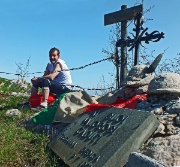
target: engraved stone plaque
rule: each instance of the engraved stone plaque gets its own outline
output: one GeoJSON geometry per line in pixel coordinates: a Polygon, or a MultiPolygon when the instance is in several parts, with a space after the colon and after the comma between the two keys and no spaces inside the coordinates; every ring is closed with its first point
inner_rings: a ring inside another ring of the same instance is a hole
{"type": "Polygon", "coordinates": [[[139,111],[137,110],[123,109],[111,107],[106,109],[99,110],[81,115],[76,119],[68,126],[55,138],[47,145],[69,166],[74,167],[123,167],[128,160],[130,153],[139,149],[142,145],[150,136],[157,128],[159,124],[157,120],[154,115],[150,112],[139,111]]]}

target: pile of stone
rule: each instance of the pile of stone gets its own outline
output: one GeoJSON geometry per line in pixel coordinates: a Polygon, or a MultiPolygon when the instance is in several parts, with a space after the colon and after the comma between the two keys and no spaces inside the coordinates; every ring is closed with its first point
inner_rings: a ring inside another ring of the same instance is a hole
{"type": "Polygon", "coordinates": [[[149,111],[153,111],[152,110],[157,114],[169,113],[170,114],[176,114],[180,113],[180,75],[175,73],[165,73],[158,76],[157,75],[154,79],[153,78],[149,84],[147,94],[148,92],[148,100],[143,102],[140,102],[137,107],[137,109],[149,111]]]}
{"type": "Polygon", "coordinates": [[[138,65],[133,67],[129,73],[125,81],[123,82],[122,87],[119,91],[115,93],[116,97],[127,98],[127,99],[132,97],[135,95],[144,93],[147,94],[147,100],[143,101],[140,100],[136,108],[141,111],[147,112],[147,111],[151,112],[156,116],[160,123],[160,126],[152,136],[143,146],[139,151],[141,153],[156,160],[161,163],[168,167],[173,166],[180,166],[180,75],[176,73],[166,73],[156,76],[152,74],[146,75],[147,67],[143,65],[138,65]]]}
{"type": "Polygon", "coordinates": [[[180,75],[175,73],[165,73],[155,77],[151,80],[149,84],[147,93],[148,97],[146,101],[140,101],[137,106],[137,109],[143,111],[150,111],[154,113],[161,124],[158,129],[155,133],[144,146],[140,151],[140,152],[157,160],[161,162],[167,166],[176,166],[180,165],[180,75]]]}
{"type": "Polygon", "coordinates": [[[142,94],[147,92],[148,89],[148,85],[150,81],[154,78],[154,74],[152,73],[147,73],[148,69],[148,67],[144,65],[135,65],[130,71],[128,75],[121,85],[122,86],[115,94],[116,97],[129,99],[130,98],[136,95],[142,94]]]}

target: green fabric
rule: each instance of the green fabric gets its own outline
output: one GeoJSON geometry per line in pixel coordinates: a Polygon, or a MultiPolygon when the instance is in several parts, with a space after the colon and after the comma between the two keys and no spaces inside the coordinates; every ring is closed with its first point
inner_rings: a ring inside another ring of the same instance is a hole
{"type": "Polygon", "coordinates": [[[55,114],[57,110],[61,100],[63,99],[66,94],[66,93],[62,94],[60,96],[52,107],[42,110],[39,114],[34,117],[32,118],[34,119],[32,119],[34,123],[48,125],[46,124],[51,124],[53,122],[55,114]]]}

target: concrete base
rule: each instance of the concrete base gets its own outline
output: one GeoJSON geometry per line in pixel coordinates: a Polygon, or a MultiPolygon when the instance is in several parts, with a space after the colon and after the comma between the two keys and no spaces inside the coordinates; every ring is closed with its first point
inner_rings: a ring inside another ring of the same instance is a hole
{"type": "Polygon", "coordinates": [[[127,167],[165,167],[165,166],[154,159],[151,158],[140,153],[134,152],[130,154],[129,159],[126,165],[124,166],[127,167]]]}

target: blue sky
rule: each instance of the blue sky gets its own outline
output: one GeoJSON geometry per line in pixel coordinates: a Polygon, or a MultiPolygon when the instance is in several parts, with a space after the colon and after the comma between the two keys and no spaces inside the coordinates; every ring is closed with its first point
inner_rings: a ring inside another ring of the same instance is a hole
{"type": "MultiPolygon", "coordinates": [[[[1,59],[0,64],[0,71],[16,73],[17,67],[14,63],[21,63],[26,64],[28,58],[30,57],[30,72],[44,71],[45,68],[48,61],[48,52],[51,47],[58,47],[61,51],[61,58],[64,59],[70,68],[82,66],[98,60],[104,59],[107,55],[102,53],[102,49],[105,49],[109,47],[108,38],[113,25],[104,26],[104,14],[110,13],[120,10],[121,5],[128,5],[128,7],[132,7],[138,1],[134,0],[37,0],[0,0],[0,55],[1,59]]],[[[155,5],[151,12],[145,14],[145,18],[153,19],[152,21],[148,21],[144,26],[149,28],[149,33],[155,30],[161,31],[165,33],[165,38],[156,43],[151,42],[149,45],[145,45],[148,49],[149,54],[153,50],[155,50],[154,55],[155,56],[167,49],[163,59],[168,58],[177,57],[177,53],[179,53],[180,35],[179,29],[180,29],[179,17],[180,1],[178,0],[171,1],[167,0],[144,0],[144,9],[150,8],[151,6],[155,5]]],[[[111,62],[107,61],[86,68],[82,70],[72,71],[73,84],[91,88],[102,84],[102,75],[104,77],[106,84],[112,83],[113,79],[109,73],[115,73],[114,66],[111,62]]],[[[11,78],[18,78],[13,75],[0,74],[0,77],[11,78]]],[[[128,32],[132,32],[132,28],[128,28],[128,32]]],[[[40,74],[35,75],[40,77],[40,74]]]]}

